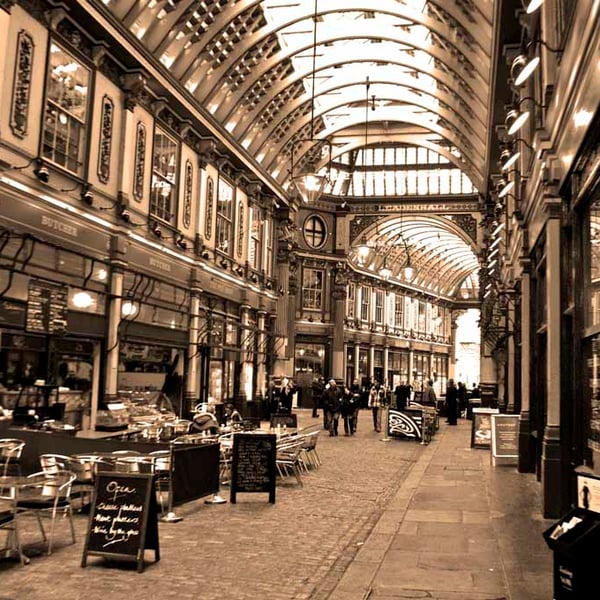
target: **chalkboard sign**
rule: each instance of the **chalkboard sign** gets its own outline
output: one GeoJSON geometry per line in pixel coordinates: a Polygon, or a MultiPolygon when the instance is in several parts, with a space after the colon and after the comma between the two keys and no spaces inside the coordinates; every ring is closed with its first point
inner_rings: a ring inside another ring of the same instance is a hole
{"type": "Polygon", "coordinates": [[[67,319],[67,306],[68,290],[67,286],[39,280],[30,280],[28,288],[28,294],[26,316],[26,330],[30,332],[53,334],[61,334],[66,331],[67,319]]]}
{"type": "Polygon", "coordinates": [[[152,474],[128,474],[112,472],[99,472],[96,478],[92,506],[89,517],[88,527],[81,566],[87,566],[87,555],[96,555],[108,558],[123,558],[137,560],[137,571],[142,572],[144,565],[144,549],[154,549],[156,562],[160,559],[159,548],[156,497],[154,490],[154,478],[152,474]]]}
{"type": "Polygon", "coordinates": [[[519,415],[495,414],[491,415],[492,421],[492,455],[495,457],[507,457],[518,458],[519,455],[518,444],[519,415]]]}
{"type": "Polygon", "coordinates": [[[479,408],[473,409],[471,447],[490,448],[491,442],[492,427],[491,424],[491,415],[499,412],[498,409],[479,408]]]}
{"type": "Polygon", "coordinates": [[[236,433],[233,437],[232,473],[230,487],[230,503],[236,503],[236,492],[269,492],[269,503],[275,503],[276,475],[276,446],[277,440],[275,434],[236,433]]]}

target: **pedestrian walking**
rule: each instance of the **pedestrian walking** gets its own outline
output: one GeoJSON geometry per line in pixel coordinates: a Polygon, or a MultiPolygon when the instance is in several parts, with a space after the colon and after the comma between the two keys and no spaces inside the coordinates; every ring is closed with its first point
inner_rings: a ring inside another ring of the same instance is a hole
{"type": "Polygon", "coordinates": [[[381,410],[384,404],[385,396],[385,389],[376,381],[372,386],[369,393],[369,406],[372,410],[372,414],[374,431],[379,432],[381,431],[381,410]]]}
{"type": "Polygon", "coordinates": [[[338,436],[338,428],[342,398],[342,394],[334,379],[330,379],[327,385],[323,398],[323,402],[326,418],[327,430],[328,428],[330,436],[338,436]]]}
{"type": "Polygon", "coordinates": [[[344,434],[347,436],[353,435],[355,432],[354,418],[357,410],[358,396],[353,393],[348,387],[345,387],[342,395],[341,408],[340,410],[344,425],[344,434]]]}

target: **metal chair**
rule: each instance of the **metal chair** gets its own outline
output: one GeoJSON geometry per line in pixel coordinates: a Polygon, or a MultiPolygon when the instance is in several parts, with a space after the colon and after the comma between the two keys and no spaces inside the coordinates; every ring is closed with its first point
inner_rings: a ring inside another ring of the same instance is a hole
{"type": "Polygon", "coordinates": [[[53,474],[61,470],[69,470],[67,466],[72,459],[66,455],[47,453],[44,454],[40,455],[39,460],[42,471],[47,474],[53,474]]]}
{"type": "Polygon", "coordinates": [[[5,545],[0,549],[7,557],[13,552],[17,552],[22,565],[28,564],[29,560],[23,553],[19,533],[17,505],[19,489],[11,486],[7,487],[0,486],[0,528],[7,532],[5,545]]]}
{"type": "Polygon", "coordinates": [[[23,494],[18,499],[16,504],[18,513],[32,513],[36,516],[44,541],[48,543],[48,556],[52,551],[56,519],[60,515],[68,517],[71,531],[72,542],[75,543],[75,533],[71,500],[71,489],[76,476],[69,471],[60,470],[53,474],[47,474],[42,471],[28,476],[28,482],[23,494]],[[50,536],[48,537],[42,523],[42,518],[51,518],[50,536]]]}
{"type": "Polygon", "coordinates": [[[3,476],[11,474],[11,471],[19,475],[21,474],[20,465],[19,463],[25,443],[23,440],[15,438],[0,438],[0,467],[3,476]]]}

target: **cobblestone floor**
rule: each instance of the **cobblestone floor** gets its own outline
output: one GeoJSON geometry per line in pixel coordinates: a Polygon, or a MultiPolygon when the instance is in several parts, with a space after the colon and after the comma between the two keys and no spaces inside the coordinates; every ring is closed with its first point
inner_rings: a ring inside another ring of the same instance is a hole
{"type": "MultiPolygon", "coordinates": [[[[77,542],[71,545],[66,521],[58,524],[55,550],[50,557],[43,555],[43,546],[34,542],[39,537],[34,519],[29,518],[22,536],[32,563],[23,567],[14,559],[0,560],[0,600],[98,600],[115,599],[138,600],[163,599],[242,600],[251,599],[294,600],[327,598],[374,527],[382,512],[425,447],[410,441],[381,442],[382,434],[372,431],[370,413],[361,411],[357,436],[332,438],[322,431],[317,447],[322,463],[321,467],[304,476],[304,484],[301,488],[292,479],[278,482],[276,504],[269,504],[267,494],[238,494],[237,504],[206,505],[202,499],[176,508],[176,513],[184,519],[179,523],[159,523],[161,561],[153,563],[153,552],[147,552],[148,561],[144,573],[136,573],[135,564],[111,562],[91,556],[85,569],[80,567],[87,520],[84,516],[76,516],[77,542]]],[[[308,410],[298,410],[299,426],[322,422],[320,418],[312,419],[308,410]]],[[[228,499],[228,488],[224,487],[221,495],[228,499]]]]}

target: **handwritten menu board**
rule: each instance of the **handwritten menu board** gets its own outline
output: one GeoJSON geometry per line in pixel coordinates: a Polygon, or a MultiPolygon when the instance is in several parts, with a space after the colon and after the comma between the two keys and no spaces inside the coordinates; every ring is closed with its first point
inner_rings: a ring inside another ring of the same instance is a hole
{"type": "Polygon", "coordinates": [[[67,286],[39,280],[29,280],[26,316],[26,329],[30,332],[52,334],[61,334],[66,331],[67,319],[67,307],[68,291],[67,286]]]}
{"type": "Polygon", "coordinates": [[[519,457],[518,444],[519,415],[497,414],[491,415],[492,421],[492,453],[494,457],[519,457]]]}
{"type": "Polygon", "coordinates": [[[138,562],[137,572],[143,571],[145,549],[154,549],[156,562],[160,559],[159,551],[156,497],[154,491],[153,474],[130,474],[107,472],[99,472],[96,478],[92,507],[89,518],[88,527],[81,567],[87,566],[87,555],[132,559],[138,562]]]}
{"type": "Polygon", "coordinates": [[[232,473],[230,488],[230,502],[235,504],[237,492],[269,492],[269,503],[275,503],[276,473],[276,434],[236,433],[233,437],[232,473]]]}

